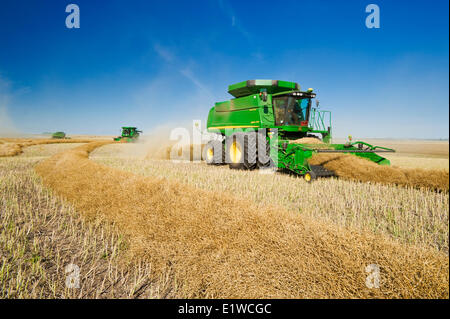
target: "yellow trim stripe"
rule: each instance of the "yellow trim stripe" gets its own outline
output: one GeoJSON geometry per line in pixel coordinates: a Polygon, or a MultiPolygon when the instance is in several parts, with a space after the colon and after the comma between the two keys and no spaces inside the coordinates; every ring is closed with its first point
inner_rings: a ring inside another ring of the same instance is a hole
{"type": "Polygon", "coordinates": [[[250,126],[244,125],[246,126],[226,126],[212,127],[207,128],[209,129],[218,129],[235,128],[257,128],[260,126],[250,126]]]}

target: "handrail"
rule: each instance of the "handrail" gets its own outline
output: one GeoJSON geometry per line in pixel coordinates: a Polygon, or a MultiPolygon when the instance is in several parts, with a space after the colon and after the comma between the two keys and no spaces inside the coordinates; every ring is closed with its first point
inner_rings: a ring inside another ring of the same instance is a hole
{"type": "Polygon", "coordinates": [[[352,146],[357,145],[360,150],[363,147],[360,145],[365,145],[370,150],[374,150],[378,149],[389,152],[395,152],[395,150],[391,148],[384,147],[371,145],[371,144],[361,141],[357,141],[347,145],[352,146]]]}
{"type": "Polygon", "coordinates": [[[312,108],[311,111],[310,122],[310,126],[313,130],[318,131],[327,131],[329,126],[330,128],[331,126],[331,111],[319,110],[316,108],[312,108]],[[325,118],[328,113],[328,119],[325,118]]]}

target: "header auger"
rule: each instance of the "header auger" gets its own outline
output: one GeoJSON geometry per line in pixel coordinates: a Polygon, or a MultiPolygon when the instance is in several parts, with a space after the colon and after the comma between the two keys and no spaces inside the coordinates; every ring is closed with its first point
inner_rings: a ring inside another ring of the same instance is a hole
{"type": "Polygon", "coordinates": [[[229,164],[230,168],[254,169],[258,167],[274,167],[290,171],[304,176],[306,181],[310,181],[320,176],[331,176],[335,174],[321,166],[309,165],[308,159],[318,153],[347,153],[362,157],[381,165],[390,165],[390,161],[376,154],[382,152],[396,152],[392,149],[376,146],[360,141],[337,144],[331,143],[332,134],[331,123],[331,112],[318,109],[318,101],[313,108],[312,101],[316,96],[312,89],[302,91],[297,83],[285,81],[271,80],[250,80],[234,84],[229,86],[228,92],[235,97],[228,101],[215,103],[214,107],[209,111],[207,126],[208,132],[216,134],[215,139],[209,142],[205,149],[205,159],[208,164],[229,164]]]}

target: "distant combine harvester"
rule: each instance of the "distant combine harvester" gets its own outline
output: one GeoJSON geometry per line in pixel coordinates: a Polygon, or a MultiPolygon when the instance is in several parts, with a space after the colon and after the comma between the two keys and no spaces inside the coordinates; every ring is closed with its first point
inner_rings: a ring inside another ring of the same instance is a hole
{"type": "Polygon", "coordinates": [[[142,131],[136,129],[138,128],[134,127],[122,127],[122,131],[121,136],[114,138],[114,141],[118,141],[133,142],[137,141],[142,131]]]}
{"type": "Polygon", "coordinates": [[[52,134],[52,138],[55,139],[68,139],[68,137],[66,137],[66,133],[64,132],[56,132],[52,134]]]}

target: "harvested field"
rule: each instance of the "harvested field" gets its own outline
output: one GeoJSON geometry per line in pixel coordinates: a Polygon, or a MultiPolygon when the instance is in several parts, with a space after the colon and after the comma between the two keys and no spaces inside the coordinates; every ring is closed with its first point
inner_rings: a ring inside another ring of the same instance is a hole
{"type": "Polygon", "coordinates": [[[363,139],[371,144],[380,145],[394,149],[400,154],[415,156],[420,155],[418,156],[433,158],[449,158],[449,141],[417,140],[400,140],[378,139],[363,139]]]}
{"type": "MultiPolygon", "coordinates": [[[[322,165],[335,172],[337,176],[344,179],[365,182],[372,182],[420,188],[427,188],[432,190],[448,192],[449,188],[448,158],[425,158],[422,163],[418,164],[419,159],[412,160],[404,155],[401,150],[400,154],[403,158],[394,157],[398,154],[392,155],[391,158],[395,158],[394,162],[399,164],[404,167],[388,166],[381,166],[357,156],[345,154],[317,154],[308,162],[313,165],[322,165]],[[427,163],[435,164],[426,166],[427,163]]],[[[148,143],[143,146],[133,146],[141,151],[139,157],[143,157],[143,149],[147,150],[146,159],[179,159],[192,161],[201,159],[201,157],[194,157],[194,145],[190,144],[173,151],[173,146],[176,142],[166,141],[155,143],[148,143]]],[[[290,141],[293,143],[308,144],[315,148],[326,148],[327,146],[320,139],[308,137],[290,141]]],[[[138,153],[136,151],[124,150],[118,147],[116,148],[127,156],[138,153]]],[[[443,151],[441,142],[438,147],[428,149],[433,149],[440,154],[443,151]]],[[[408,151],[414,150],[414,147],[408,146],[408,151]]],[[[203,149],[204,145],[198,145],[199,149],[203,149]]],[[[418,148],[423,149],[421,143],[418,148]]]]}
{"type": "Polygon", "coordinates": [[[251,297],[346,298],[400,298],[448,298],[448,256],[430,249],[396,243],[384,236],[362,233],[321,223],[274,206],[261,207],[228,195],[200,190],[165,179],[147,178],[110,168],[94,163],[88,159],[88,153],[103,143],[93,143],[56,155],[35,167],[44,183],[72,202],[79,211],[89,216],[100,216],[116,224],[129,241],[132,255],[146,258],[154,264],[153,275],[166,273],[178,291],[177,297],[251,297]],[[376,263],[381,267],[381,288],[376,290],[365,287],[367,265],[376,263]]]}
{"type": "Polygon", "coordinates": [[[15,156],[22,153],[23,148],[36,145],[53,144],[60,144],[65,143],[63,144],[74,143],[88,143],[93,141],[89,139],[34,139],[12,138],[3,138],[3,144],[0,144],[0,157],[6,157],[15,156]]]}
{"type": "MultiPolygon", "coordinates": [[[[169,160],[172,157],[178,160],[185,161],[202,160],[201,153],[204,145],[192,145],[194,144],[179,146],[175,146],[176,142],[163,139],[155,141],[151,140],[147,141],[142,141],[131,143],[116,142],[113,144],[107,146],[106,150],[106,154],[110,154],[113,149],[114,157],[127,158],[143,158],[169,160]],[[198,147],[198,152],[197,156],[194,156],[194,147],[198,147]]],[[[95,151],[101,156],[103,153],[103,147],[95,151]]]]}
{"type": "Polygon", "coordinates": [[[175,146],[175,142],[164,142],[160,145],[148,148],[145,158],[152,159],[171,160],[169,159],[184,161],[198,161],[202,160],[202,154],[205,144],[201,144],[196,145],[192,144],[179,146],[175,146]],[[193,148],[197,148],[195,152],[193,148]]]}
{"type": "Polygon", "coordinates": [[[384,154],[384,158],[385,157],[390,160],[392,166],[404,168],[417,168],[429,170],[442,170],[449,171],[449,158],[444,158],[431,156],[400,154],[384,154]]]}
{"type": "Polygon", "coordinates": [[[3,144],[0,144],[0,157],[4,157],[13,156],[20,154],[22,148],[19,144],[13,143],[8,143],[4,142],[3,144]]]}
{"type": "Polygon", "coordinates": [[[17,156],[21,158],[39,159],[52,156],[60,152],[65,151],[82,145],[86,143],[60,143],[56,144],[47,144],[33,145],[22,149],[22,153],[17,156]]]}
{"type": "Polygon", "coordinates": [[[226,166],[209,166],[204,163],[181,163],[164,160],[158,160],[116,157],[117,145],[106,145],[93,152],[91,156],[92,160],[111,167],[148,177],[165,178],[219,194],[229,194],[238,196],[263,207],[276,204],[300,215],[326,223],[389,236],[401,242],[426,246],[448,253],[449,221],[449,193],[440,193],[399,186],[356,182],[333,178],[319,179],[309,184],[301,177],[279,173],[273,174],[262,174],[257,171],[243,171],[231,170],[226,166]]]}
{"type": "Polygon", "coordinates": [[[0,285],[0,298],[162,298],[167,296],[166,279],[162,277],[153,282],[149,281],[151,265],[143,261],[129,261],[126,241],[115,226],[100,219],[87,219],[70,204],[64,201],[42,185],[40,179],[34,171],[34,167],[43,156],[48,156],[69,147],[74,147],[78,144],[50,144],[37,146],[41,152],[34,157],[27,153],[30,149],[25,149],[24,156],[9,158],[0,158],[0,285]],[[80,266],[80,289],[69,289],[65,285],[68,274],[65,270],[70,263],[80,266]]]}
{"type": "Polygon", "coordinates": [[[369,142],[396,149],[396,153],[384,153],[383,156],[390,160],[392,166],[404,168],[414,168],[449,171],[449,145],[448,141],[429,141],[399,140],[376,140],[370,141],[369,142]]]}

